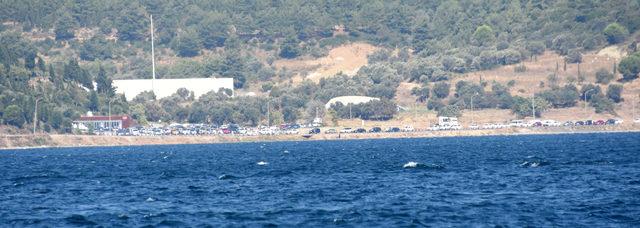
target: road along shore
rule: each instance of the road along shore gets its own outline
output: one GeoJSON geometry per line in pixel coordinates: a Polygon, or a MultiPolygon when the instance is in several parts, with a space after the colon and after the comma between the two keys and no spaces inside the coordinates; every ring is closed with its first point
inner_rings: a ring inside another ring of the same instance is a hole
{"type": "Polygon", "coordinates": [[[339,134],[316,134],[307,139],[299,135],[264,135],[254,136],[220,135],[185,136],[110,136],[55,134],[17,135],[0,135],[0,149],[40,148],[57,147],[115,146],[163,145],[180,144],[236,143],[241,142],[295,141],[322,140],[376,139],[391,138],[415,138],[448,137],[479,136],[553,134],[592,133],[623,132],[640,132],[640,126],[626,125],[619,126],[595,126],[573,127],[527,128],[490,129],[472,130],[442,131],[427,131],[384,133],[361,133],[339,134]]]}

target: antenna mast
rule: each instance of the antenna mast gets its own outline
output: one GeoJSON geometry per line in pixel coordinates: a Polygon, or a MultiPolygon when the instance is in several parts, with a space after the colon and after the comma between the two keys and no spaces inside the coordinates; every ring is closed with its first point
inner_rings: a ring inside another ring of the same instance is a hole
{"type": "Polygon", "coordinates": [[[151,29],[150,34],[151,32],[151,43],[152,61],[152,91],[155,95],[155,91],[154,84],[156,78],[155,69],[155,62],[154,43],[154,32],[153,19],[152,15],[150,15],[151,29]]]}

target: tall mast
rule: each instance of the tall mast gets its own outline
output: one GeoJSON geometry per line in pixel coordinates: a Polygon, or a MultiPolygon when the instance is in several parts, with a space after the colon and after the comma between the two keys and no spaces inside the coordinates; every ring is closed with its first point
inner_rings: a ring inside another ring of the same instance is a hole
{"type": "Polygon", "coordinates": [[[152,91],[155,95],[155,91],[154,84],[156,78],[155,71],[155,62],[154,43],[154,32],[153,19],[152,15],[150,15],[151,29],[150,34],[151,32],[151,43],[152,61],[152,91]]]}

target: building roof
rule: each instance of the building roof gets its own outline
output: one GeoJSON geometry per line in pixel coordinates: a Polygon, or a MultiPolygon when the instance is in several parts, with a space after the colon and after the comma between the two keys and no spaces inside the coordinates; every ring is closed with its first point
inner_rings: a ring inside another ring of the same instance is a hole
{"type": "Polygon", "coordinates": [[[333,98],[330,100],[325,104],[325,108],[328,109],[334,104],[338,102],[342,103],[343,105],[352,104],[356,104],[365,103],[369,102],[373,100],[380,100],[379,98],[363,96],[340,96],[342,97],[337,97],[333,98]]]}
{"type": "MultiPolygon", "coordinates": [[[[109,116],[82,116],[77,120],[80,121],[107,121],[110,119],[109,116]]],[[[112,115],[111,118],[111,120],[121,120],[125,121],[130,119],[130,117],[126,115],[112,115]]]]}

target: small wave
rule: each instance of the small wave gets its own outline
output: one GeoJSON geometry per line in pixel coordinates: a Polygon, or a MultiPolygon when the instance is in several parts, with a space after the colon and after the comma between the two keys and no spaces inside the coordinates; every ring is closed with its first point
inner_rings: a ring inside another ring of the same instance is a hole
{"type": "Polygon", "coordinates": [[[150,197],[146,199],[146,202],[152,202],[156,201],[156,199],[151,197],[150,197]]]}
{"type": "Polygon", "coordinates": [[[403,165],[403,168],[408,169],[443,169],[444,167],[440,165],[434,164],[426,164],[420,163],[413,161],[411,161],[403,165]]]}
{"type": "Polygon", "coordinates": [[[409,162],[403,165],[403,168],[417,168],[420,164],[421,163],[410,161],[412,162],[409,162]]]}
{"type": "Polygon", "coordinates": [[[224,175],[221,175],[217,178],[220,180],[235,179],[238,177],[232,175],[226,174],[222,174],[224,175]]]}
{"type": "Polygon", "coordinates": [[[269,163],[265,161],[260,161],[256,163],[257,165],[262,166],[268,165],[269,163]]]}
{"type": "Polygon", "coordinates": [[[520,165],[520,167],[531,168],[535,168],[543,166],[549,165],[549,162],[540,158],[533,156],[528,156],[526,160],[523,161],[520,165]]]}

